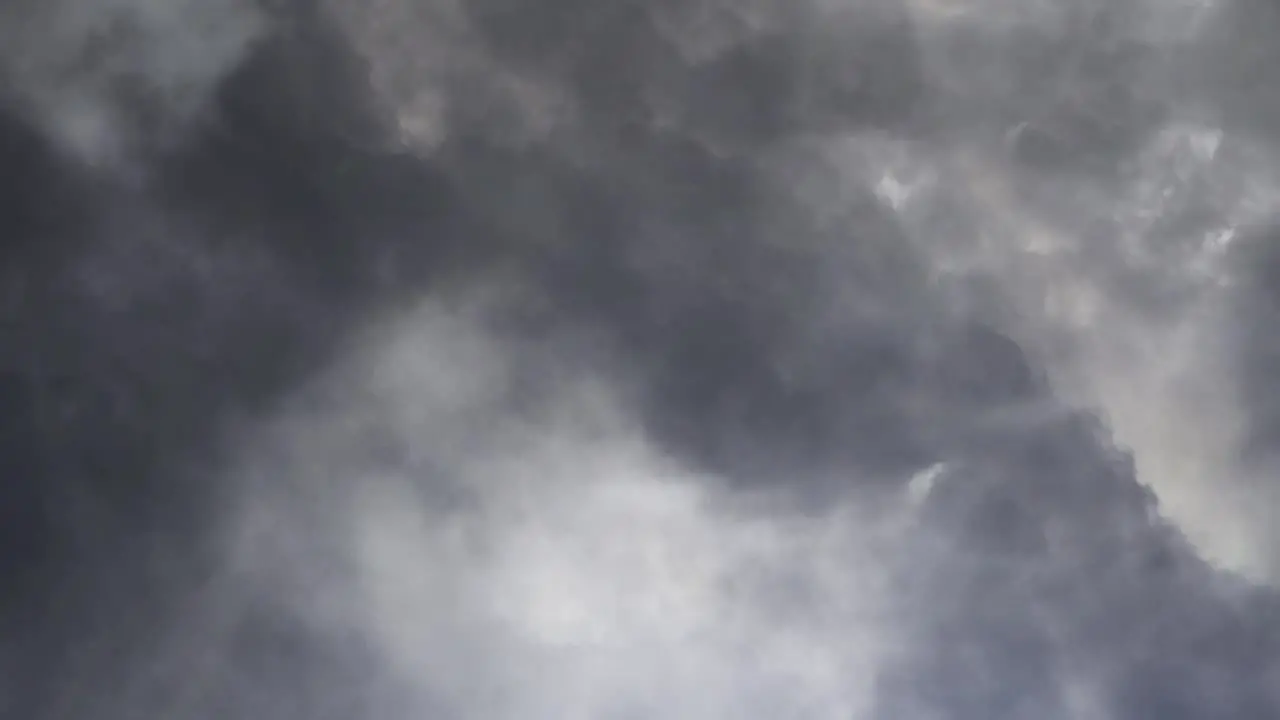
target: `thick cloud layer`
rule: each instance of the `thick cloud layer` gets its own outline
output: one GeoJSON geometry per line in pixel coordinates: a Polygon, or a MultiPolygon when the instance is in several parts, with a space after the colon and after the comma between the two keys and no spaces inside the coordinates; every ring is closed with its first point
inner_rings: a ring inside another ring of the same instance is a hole
{"type": "Polygon", "coordinates": [[[1262,4],[1052,3],[738,0],[202,3],[199,14],[124,0],[112,4],[18,3],[4,10],[1,226],[0,393],[3,714],[26,718],[949,718],[1261,718],[1280,712],[1280,599],[1274,591],[1275,425],[1271,212],[1270,75],[1243,71],[1265,61],[1270,18],[1262,4]]]}

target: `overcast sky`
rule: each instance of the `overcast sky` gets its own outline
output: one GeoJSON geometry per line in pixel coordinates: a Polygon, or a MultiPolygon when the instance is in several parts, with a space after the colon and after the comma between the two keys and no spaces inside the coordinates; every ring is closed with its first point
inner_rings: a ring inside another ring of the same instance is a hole
{"type": "Polygon", "coordinates": [[[1280,566],[1275,559],[1280,400],[1276,234],[1279,12],[1260,0],[367,0],[44,0],[0,8],[0,464],[0,715],[34,719],[707,720],[1116,720],[1280,716],[1280,566]]]}

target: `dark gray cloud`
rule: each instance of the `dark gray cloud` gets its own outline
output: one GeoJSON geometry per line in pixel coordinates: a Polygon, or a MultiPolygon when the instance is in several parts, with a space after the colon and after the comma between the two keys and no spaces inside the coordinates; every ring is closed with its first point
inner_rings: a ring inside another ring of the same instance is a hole
{"type": "MultiPolygon", "coordinates": [[[[2,662],[4,711],[16,717],[456,717],[1261,718],[1280,709],[1280,601],[1259,569],[1275,543],[1261,509],[1274,499],[1269,240],[1231,241],[1268,216],[1265,120],[1218,75],[1255,59],[1243,0],[1183,28],[1144,3],[1046,3],[992,20],[1002,2],[851,2],[384,2],[364,17],[337,1],[219,5],[200,28],[146,1],[5,11],[29,38],[4,53],[0,295],[2,662]],[[120,22],[143,41],[100,73],[64,68],[120,22]],[[1219,524],[1236,533],[1242,561],[1212,542],[1219,524]],[[1188,498],[1233,498],[1202,512],[1188,498]]],[[[1265,106],[1264,76],[1247,96],[1265,106]]]]}

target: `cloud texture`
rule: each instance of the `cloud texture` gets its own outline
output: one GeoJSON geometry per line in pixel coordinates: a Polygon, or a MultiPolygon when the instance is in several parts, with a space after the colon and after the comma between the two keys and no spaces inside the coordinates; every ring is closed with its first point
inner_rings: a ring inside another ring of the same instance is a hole
{"type": "Polygon", "coordinates": [[[933,720],[1263,718],[1280,711],[1276,536],[1274,324],[1275,82],[1265,68],[1275,26],[1264,3],[1045,2],[846,0],[221,2],[196,4],[17,2],[0,11],[0,224],[5,234],[0,272],[0,571],[0,711],[18,718],[752,719],[781,717],[933,720]]]}

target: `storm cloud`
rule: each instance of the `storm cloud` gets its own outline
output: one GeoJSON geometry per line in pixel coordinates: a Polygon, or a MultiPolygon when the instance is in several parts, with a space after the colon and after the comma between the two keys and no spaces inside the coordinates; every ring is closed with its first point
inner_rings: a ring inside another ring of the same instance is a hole
{"type": "Polygon", "coordinates": [[[64,1],[3,9],[0,308],[0,571],[0,711],[21,718],[917,718],[1264,718],[1280,711],[1280,632],[1275,551],[1274,228],[1277,188],[1267,55],[1274,23],[1263,3],[1046,2],[849,0],[221,2],[203,5],[64,1]]]}

